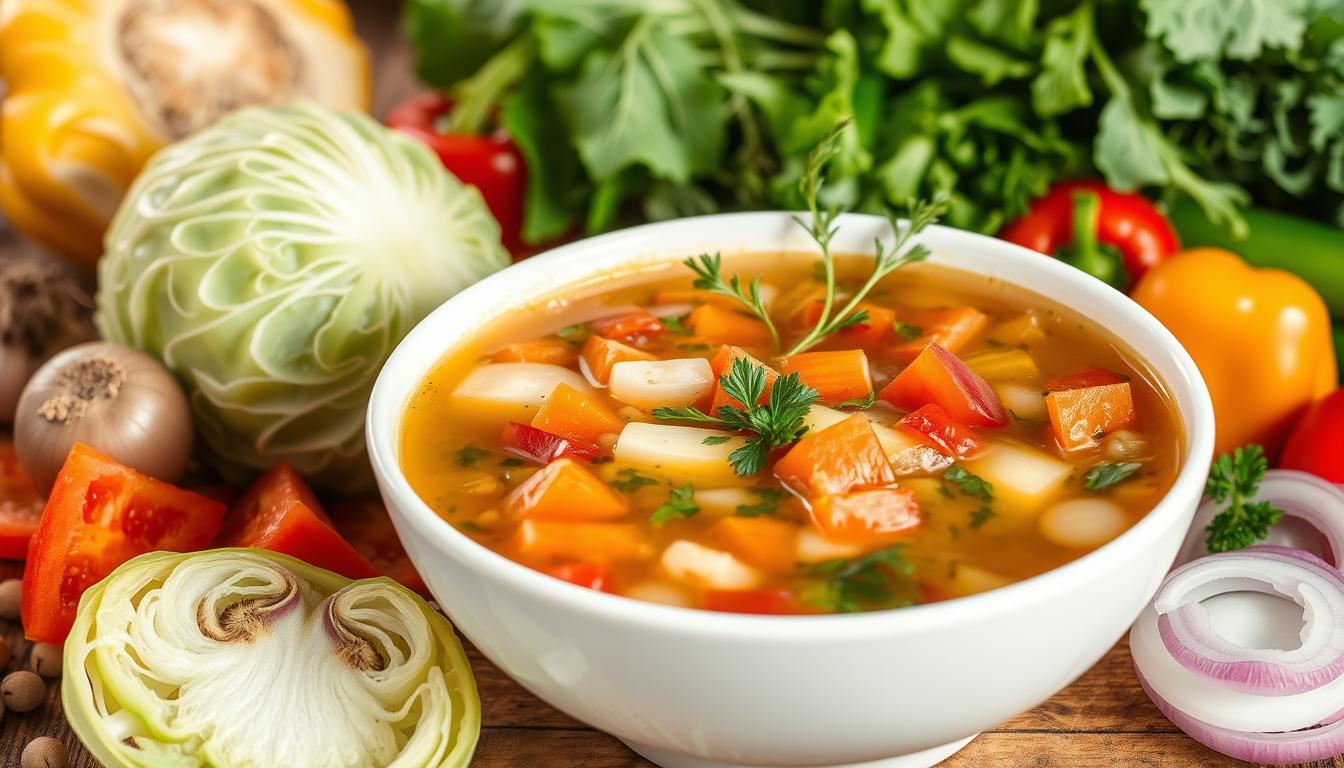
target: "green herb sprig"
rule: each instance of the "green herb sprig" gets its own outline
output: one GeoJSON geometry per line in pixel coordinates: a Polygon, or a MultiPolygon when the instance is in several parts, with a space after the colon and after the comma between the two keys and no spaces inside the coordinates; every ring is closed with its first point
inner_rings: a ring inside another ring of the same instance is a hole
{"type": "Polygon", "coordinates": [[[654,525],[661,525],[675,519],[685,519],[693,517],[700,511],[694,500],[694,487],[689,483],[681,487],[672,489],[668,501],[661,505],[652,512],[649,519],[654,525]]]}
{"type": "Polygon", "coordinates": [[[1090,469],[1084,477],[1084,489],[1091,492],[1098,492],[1106,490],[1129,479],[1142,467],[1142,463],[1133,462],[1114,464],[1100,464],[1090,469]]]}
{"type": "Polygon", "coordinates": [[[1261,445],[1249,445],[1235,450],[1232,454],[1223,454],[1214,461],[1204,494],[1217,504],[1228,503],[1227,507],[1215,517],[1207,527],[1206,549],[1212,553],[1223,552],[1246,548],[1266,538],[1269,528],[1281,520],[1284,511],[1267,501],[1254,501],[1255,494],[1268,469],[1268,464],[1261,445]]]}
{"type": "Polygon", "coordinates": [[[765,391],[765,369],[745,358],[737,358],[720,380],[725,393],[745,407],[721,406],[713,416],[693,407],[654,409],[653,416],[658,419],[685,421],[709,425],[730,430],[754,433],[745,443],[730,454],[729,461],[738,475],[744,477],[754,475],[764,467],[771,450],[793,443],[807,432],[804,422],[810,408],[818,399],[818,391],[803,383],[797,372],[776,379],[765,404],[759,402],[765,391]]]}
{"type": "Polygon", "coordinates": [[[806,577],[821,579],[820,583],[804,592],[802,596],[804,602],[836,612],[853,612],[913,604],[914,600],[905,594],[901,587],[910,588],[914,568],[904,559],[902,546],[897,545],[874,551],[858,558],[829,560],[807,567],[802,574],[806,577]]]}

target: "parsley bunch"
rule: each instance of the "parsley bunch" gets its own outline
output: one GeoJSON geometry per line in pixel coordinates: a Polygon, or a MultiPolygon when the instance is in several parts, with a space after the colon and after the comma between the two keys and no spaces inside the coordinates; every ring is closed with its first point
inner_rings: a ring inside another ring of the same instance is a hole
{"type": "Polygon", "coordinates": [[[744,358],[737,358],[719,380],[725,392],[745,407],[721,406],[713,416],[692,407],[655,409],[652,414],[658,419],[687,421],[711,425],[729,430],[754,433],[753,437],[730,454],[729,460],[738,476],[753,476],[765,466],[770,450],[794,443],[807,431],[804,421],[810,407],[818,398],[818,391],[804,384],[797,372],[776,379],[765,404],[759,402],[765,390],[765,369],[744,358]]]}
{"type": "Polygon", "coordinates": [[[1215,517],[1207,527],[1206,547],[1210,553],[1223,552],[1246,548],[1268,536],[1268,529],[1281,519],[1284,511],[1267,501],[1253,501],[1259,484],[1267,472],[1268,464],[1260,445],[1250,445],[1220,456],[1213,463],[1204,494],[1217,504],[1228,503],[1227,507],[1215,517]]]}
{"type": "Polygon", "coordinates": [[[841,613],[912,605],[914,601],[910,593],[914,569],[905,559],[900,544],[875,551],[857,558],[829,560],[810,566],[803,575],[822,580],[817,585],[803,594],[803,600],[807,603],[841,613]]]}

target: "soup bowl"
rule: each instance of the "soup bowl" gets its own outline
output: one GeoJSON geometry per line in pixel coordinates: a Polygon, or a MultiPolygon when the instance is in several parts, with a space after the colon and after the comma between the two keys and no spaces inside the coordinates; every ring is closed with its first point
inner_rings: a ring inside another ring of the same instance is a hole
{"type": "MultiPolygon", "coordinates": [[[[1179,476],[1166,496],[1137,524],[1097,550],[1041,575],[982,594],[899,610],[824,616],[757,616],[716,613],[645,603],[578,587],[527,568],[483,547],[440,518],[416,494],[399,465],[401,423],[410,399],[437,362],[496,318],[595,276],[636,272],[706,251],[816,251],[815,245],[787,212],[716,215],[648,225],[569,244],[511,267],[461,292],[427,317],[398,347],[378,377],[367,417],[367,441],[378,484],[406,549],[442,607],[464,635],[509,676],[560,711],[616,736],[651,761],[668,768],[724,766],[931,766],[958,750],[981,731],[1042,702],[1096,663],[1123,634],[1155,592],[1181,545],[1201,495],[1213,448],[1213,413],[1206,387],[1189,355],[1155,319],[1118,291],[1062,263],[997,239],[934,226],[917,238],[932,250],[931,261],[1013,285],[1088,316],[1163,382],[1185,427],[1179,476]]],[[[879,216],[841,216],[834,252],[870,252],[875,237],[891,244],[893,231],[879,216]]]]}

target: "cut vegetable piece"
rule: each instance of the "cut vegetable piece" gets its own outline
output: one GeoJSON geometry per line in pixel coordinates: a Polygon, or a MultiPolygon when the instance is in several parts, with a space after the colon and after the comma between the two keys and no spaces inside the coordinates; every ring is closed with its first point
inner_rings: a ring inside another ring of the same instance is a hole
{"type": "Polygon", "coordinates": [[[973,566],[962,563],[958,563],[955,567],[954,575],[949,585],[950,592],[953,596],[962,597],[984,592],[1011,584],[1013,580],[999,574],[973,566]]]}
{"type": "Polygon", "coordinates": [[[904,370],[880,392],[879,397],[901,408],[913,410],[931,403],[939,405],[952,417],[971,427],[1000,427],[1008,424],[1009,420],[997,395],[985,380],[972,371],[952,353],[938,345],[931,344],[904,370]]]}
{"type": "Polygon", "coordinates": [[[1045,390],[1052,392],[1079,389],[1124,383],[1128,383],[1128,378],[1118,373],[1102,368],[1092,368],[1077,373],[1051,380],[1045,384],[1045,390]]]}
{"type": "MultiPolygon", "coordinates": [[[[863,321],[849,326],[835,333],[832,338],[843,345],[850,345],[868,348],[874,348],[887,342],[893,337],[896,314],[891,309],[868,303],[861,303],[858,309],[867,313],[867,317],[863,321]]],[[[797,323],[804,332],[815,327],[820,320],[824,305],[823,300],[817,299],[806,304],[798,314],[797,323]]]]}
{"type": "Polygon", "coordinates": [[[835,539],[873,544],[884,543],[907,535],[917,529],[922,521],[919,504],[913,491],[903,487],[887,487],[856,490],[821,497],[813,501],[811,511],[813,521],[821,534],[835,539]]]}
{"type": "Polygon", "coordinates": [[[609,383],[611,395],[627,404],[646,411],[659,407],[676,407],[691,406],[707,399],[716,382],[709,361],[702,358],[684,358],[667,360],[618,362],[611,367],[609,383]]]}
{"type": "Polygon", "coordinates": [[[29,541],[38,528],[45,505],[45,501],[18,463],[13,441],[0,441],[0,560],[21,560],[26,557],[29,541]]]}
{"type": "Polygon", "coordinates": [[[719,408],[725,406],[740,408],[744,405],[724,392],[720,379],[730,371],[733,361],[740,358],[746,359],[755,367],[763,368],[765,375],[765,386],[758,403],[765,404],[768,400],[769,394],[779,374],[774,370],[746,352],[739,347],[725,344],[718,351],[710,362],[715,381],[714,391],[709,413],[716,414],[719,408]]]}
{"type": "Polygon", "coordinates": [[[774,342],[766,325],[760,321],[737,311],[712,304],[704,304],[691,313],[685,321],[693,330],[696,337],[710,343],[731,344],[749,347],[768,347],[774,342]]]}
{"type": "Polygon", "coordinates": [[[1009,415],[1019,420],[1040,420],[1045,419],[1047,415],[1045,399],[1040,386],[1028,386],[1017,384],[998,384],[994,388],[1009,415]]]}
{"type": "MultiPolygon", "coordinates": [[[[872,429],[898,476],[914,474],[928,474],[942,470],[951,465],[953,459],[924,444],[917,438],[903,431],[873,422],[872,429]]],[[[852,414],[818,405],[812,405],[804,422],[811,435],[849,418],[852,414]]],[[[872,411],[862,414],[871,418],[872,411]]]]}
{"type": "Polygon", "coordinates": [[[1113,502],[1103,499],[1082,498],[1069,500],[1053,505],[1042,514],[1039,521],[1039,527],[1043,535],[1052,542],[1063,547],[1084,549],[1094,549],[1120,535],[1128,527],[1129,522],[1123,508],[1113,502]]]}
{"type": "Polygon", "coordinates": [[[575,585],[598,591],[612,593],[613,568],[609,563],[599,562],[597,563],[567,563],[543,569],[546,574],[575,585]]]}
{"type": "Polygon", "coordinates": [[[665,332],[665,326],[649,312],[641,309],[629,311],[606,317],[592,320],[589,324],[595,334],[601,337],[640,347],[649,345],[665,332]]]}
{"type": "Polygon", "coordinates": [[[1046,335],[1045,328],[1038,314],[1034,311],[1028,311],[1014,318],[994,326],[988,333],[988,339],[1009,346],[1028,345],[1045,339],[1046,335]]]}
{"type": "Polygon", "coordinates": [[[536,560],[554,559],[599,562],[614,562],[647,558],[653,553],[638,526],[626,523],[575,523],[525,519],[518,525],[513,540],[513,545],[522,556],[536,560]]]}
{"type": "Polygon", "coordinates": [[[671,543],[663,553],[661,564],[665,572],[674,578],[707,588],[723,590],[738,590],[754,588],[764,579],[759,571],[740,561],[730,553],[710,548],[688,540],[679,540],[671,543]]]}
{"type": "Polygon", "coordinates": [[[823,536],[808,526],[801,530],[797,538],[796,560],[801,563],[813,563],[854,558],[862,554],[866,548],[861,544],[850,541],[841,541],[823,536]]]}
{"type": "Polygon", "coordinates": [[[565,457],[552,462],[528,479],[511,493],[505,502],[508,515],[514,519],[529,518],[541,520],[585,521],[606,521],[623,517],[628,513],[628,506],[625,499],[580,463],[565,457]]]}
{"type": "Polygon", "coordinates": [[[616,461],[622,465],[643,468],[667,477],[707,485],[716,484],[741,485],[750,480],[738,477],[729,461],[730,454],[745,444],[745,439],[724,431],[664,424],[631,422],[623,429],[613,450],[616,461]]]}
{"type": "Polygon", "coordinates": [[[580,374],[560,366],[535,363],[500,363],[478,367],[465,377],[453,393],[454,412],[474,421],[512,421],[529,422],[559,384],[564,384],[579,391],[586,391],[590,387],[580,374]]]}
{"type": "Polygon", "coordinates": [[[381,499],[373,497],[337,501],[330,505],[329,514],[336,531],[358,551],[375,569],[379,574],[391,578],[423,596],[430,595],[427,586],[409,558],[392,523],[387,510],[381,499]]]}
{"type": "Polygon", "coordinates": [[[942,408],[935,404],[928,404],[906,415],[899,424],[900,428],[913,435],[945,454],[960,459],[979,452],[983,446],[977,435],[968,427],[956,421],[942,408]]]}
{"type": "Polygon", "coordinates": [[[597,445],[562,437],[528,425],[509,421],[502,430],[500,441],[501,448],[507,453],[544,466],[561,457],[567,457],[585,461],[592,461],[603,453],[597,445]]]}
{"type": "Polygon", "coordinates": [[[608,384],[612,367],[617,363],[631,361],[652,361],[659,360],[656,356],[617,341],[597,336],[590,336],[584,343],[581,357],[585,375],[596,385],[604,386],[608,384]]]}
{"type": "Polygon", "coordinates": [[[537,363],[564,366],[572,364],[578,357],[578,353],[573,344],[563,340],[554,338],[544,338],[509,344],[497,350],[488,357],[495,363],[514,362],[537,363]]]}
{"type": "Polygon", "coordinates": [[[216,543],[218,547],[253,547],[281,553],[352,579],[369,578],[380,574],[366,558],[340,535],[308,486],[286,461],[274,467],[252,485],[247,492],[231,509],[223,521],[216,543]]]}
{"type": "Polygon", "coordinates": [[[780,361],[782,374],[798,373],[803,383],[812,387],[818,391],[820,402],[830,405],[836,405],[869,397],[873,390],[871,374],[866,354],[861,350],[851,350],[807,352],[786,357],[780,361]]]}
{"type": "Polygon", "coordinates": [[[775,463],[774,473],[781,481],[806,497],[813,498],[831,494],[841,494],[855,488],[885,485],[895,482],[896,476],[891,464],[868,419],[864,414],[853,414],[841,422],[814,434],[808,433],[775,463]]]}
{"type": "Polygon", "coordinates": [[[702,514],[724,516],[736,514],[738,506],[754,506],[761,502],[761,498],[752,488],[738,487],[728,488],[696,488],[694,495],[694,503],[699,507],[702,514]]]}
{"type": "Polygon", "coordinates": [[[964,361],[969,368],[988,381],[1037,381],[1040,377],[1041,371],[1035,359],[1029,352],[1019,349],[1001,349],[984,351],[966,357],[964,361]]]}
{"type": "Polygon", "coordinates": [[[537,412],[530,426],[564,438],[591,445],[599,445],[603,435],[619,434],[625,425],[624,421],[611,412],[606,406],[588,393],[563,383],[558,385],[537,412]]]}
{"type": "Polygon", "coordinates": [[[629,598],[657,604],[688,608],[695,607],[696,603],[692,589],[680,584],[660,579],[640,582],[632,585],[624,589],[623,594],[629,598]]]}
{"type": "Polygon", "coordinates": [[[1093,447],[1103,435],[1116,430],[1135,426],[1137,419],[1129,383],[1119,383],[1050,392],[1045,399],[1054,436],[1063,450],[1070,451],[1093,447]]]}
{"type": "Polygon", "coordinates": [[[54,643],[64,642],[84,592],[132,557],[155,550],[192,551],[208,547],[218,531],[225,509],[224,505],[144,476],[81,444],[76,444],[59,474],[27,553],[21,611],[24,634],[30,639],[54,643]]]}
{"type": "Polygon", "coordinates": [[[905,363],[913,360],[932,344],[953,352],[963,349],[984,329],[988,322],[988,317],[973,307],[953,307],[909,312],[899,318],[906,327],[918,330],[919,335],[912,339],[899,341],[888,350],[888,355],[896,361],[905,363]]]}
{"type": "Polygon", "coordinates": [[[713,611],[762,615],[790,615],[807,613],[797,596],[792,590],[783,588],[763,588],[759,589],[733,590],[707,589],[704,593],[704,608],[713,611]]]}
{"type": "Polygon", "coordinates": [[[794,569],[799,526],[789,522],[763,517],[728,517],[714,523],[710,530],[710,537],[721,546],[746,563],[770,573],[786,573],[794,569]]]}
{"type": "Polygon", "coordinates": [[[990,444],[984,454],[965,463],[967,470],[992,484],[996,497],[1005,503],[996,505],[996,510],[1001,516],[1015,514],[1030,515],[1062,489],[1074,469],[1071,465],[1041,451],[1015,442],[1002,441],[990,444]]]}

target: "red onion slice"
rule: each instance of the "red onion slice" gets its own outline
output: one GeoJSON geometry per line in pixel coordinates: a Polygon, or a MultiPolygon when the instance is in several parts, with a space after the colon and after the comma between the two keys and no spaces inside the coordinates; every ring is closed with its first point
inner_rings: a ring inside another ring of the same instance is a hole
{"type": "Polygon", "coordinates": [[[1329,721],[1322,727],[1286,732],[1263,733],[1231,730],[1210,725],[1187,715],[1162,698],[1153,688],[1141,671],[1136,670],[1140,683],[1159,710],[1174,724],[1192,738],[1211,749],[1234,758],[1250,762],[1277,765],[1296,764],[1328,759],[1344,752],[1344,721],[1337,720],[1329,721]]]}
{"type": "Polygon", "coordinates": [[[1263,546],[1244,551],[1206,557],[1178,568],[1167,578],[1154,600],[1158,630],[1163,644],[1174,660],[1197,675],[1224,682],[1240,692],[1277,696],[1308,692],[1334,681],[1344,673],[1344,575],[1316,557],[1298,550],[1263,546]],[[1292,650],[1248,648],[1229,640],[1214,630],[1211,614],[1202,601],[1215,595],[1248,591],[1280,596],[1301,605],[1304,619],[1300,647],[1292,650]]]}
{"type": "MultiPolygon", "coordinates": [[[[1284,519],[1271,529],[1266,544],[1286,546],[1309,551],[1319,555],[1334,567],[1339,568],[1344,557],[1344,489],[1314,475],[1300,471],[1275,469],[1268,472],[1258,487],[1255,501],[1270,501],[1285,511],[1284,519]]],[[[1176,563],[1184,564],[1206,555],[1206,528],[1225,505],[1206,501],[1199,508],[1176,563]]]]}

